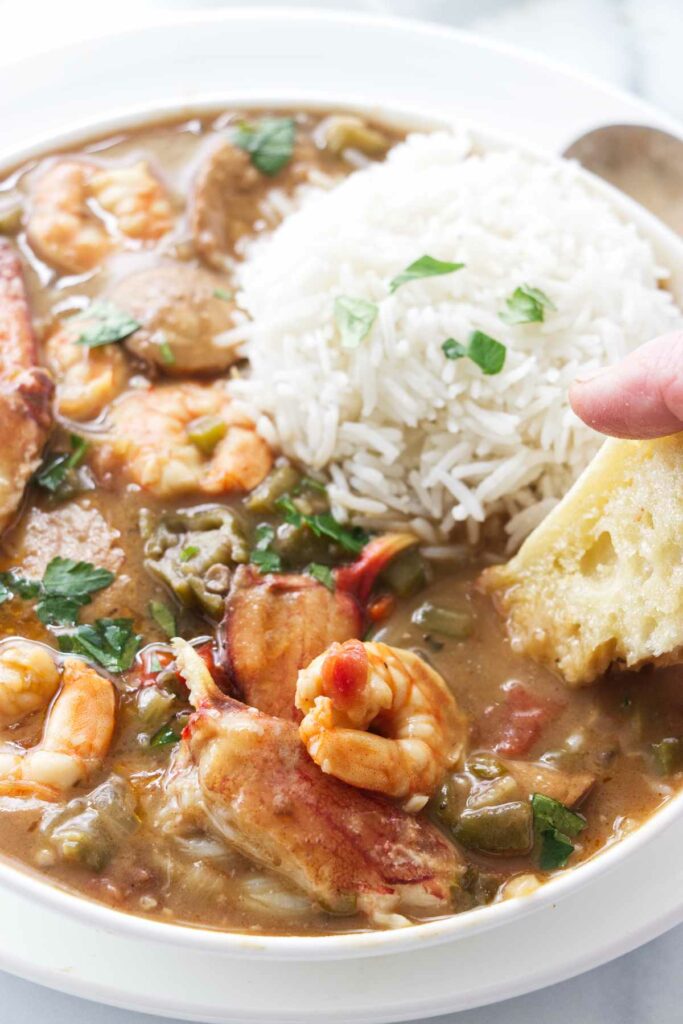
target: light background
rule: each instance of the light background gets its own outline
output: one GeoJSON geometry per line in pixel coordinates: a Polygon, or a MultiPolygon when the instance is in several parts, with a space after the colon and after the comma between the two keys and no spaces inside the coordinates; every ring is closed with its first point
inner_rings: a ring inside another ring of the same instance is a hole
{"type": "MultiPolygon", "coordinates": [[[[422,18],[476,31],[584,70],[648,99],[683,120],[683,0],[345,0],[320,0],[316,6],[422,18]]],[[[569,982],[492,1007],[436,1018],[437,1024],[679,1024],[683,1019],[683,926],[638,951],[569,982]]],[[[92,0],[0,0],[1,60],[17,58],[24,51],[46,48],[84,34],[133,23],[140,10],[233,6],[225,0],[206,0],[202,5],[188,0],[119,0],[107,4],[92,0]]],[[[150,1024],[161,1019],[101,1006],[56,993],[0,973],[0,1024],[150,1024]]],[[[314,5],[290,0],[289,6],[304,7],[314,5]]],[[[241,6],[266,6],[259,2],[241,6]]]]}

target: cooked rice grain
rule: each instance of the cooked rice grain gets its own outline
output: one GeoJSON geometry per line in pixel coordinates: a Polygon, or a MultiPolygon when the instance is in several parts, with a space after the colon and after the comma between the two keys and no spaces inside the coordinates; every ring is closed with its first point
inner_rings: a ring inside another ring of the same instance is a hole
{"type": "Polygon", "coordinates": [[[357,172],[330,190],[307,188],[301,204],[270,237],[253,244],[240,270],[241,302],[253,319],[245,344],[253,372],[233,386],[272,420],[283,451],[311,466],[330,470],[335,513],[352,515],[372,528],[408,520],[427,542],[439,543],[462,523],[469,539],[477,537],[479,524],[496,511],[504,514],[515,545],[569,486],[597,448],[600,438],[578,421],[569,408],[566,390],[575,376],[614,361],[650,337],[683,324],[683,317],[660,282],[667,276],[657,265],[650,245],[603,200],[568,163],[545,162],[514,150],[476,154],[465,132],[414,135],[391,152],[385,162],[357,172]],[[488,377],[470,360],[447,361],[440,346],[449,336],[464,341],[477,328],[505,343],[508,355],[502,373],[488,377]],[[333,318],[334,299],[341,294],[377,302],[380,311],[369,336],[354,350],[342,349],[333,318]],[[508,327],[498,316],[508,296],[524,282],[543,290],[557,306],[541,323],[508,327]],[[467,264],[462,271],[406,284],[390,295],[389,280],[423,254],[467,264]]]}

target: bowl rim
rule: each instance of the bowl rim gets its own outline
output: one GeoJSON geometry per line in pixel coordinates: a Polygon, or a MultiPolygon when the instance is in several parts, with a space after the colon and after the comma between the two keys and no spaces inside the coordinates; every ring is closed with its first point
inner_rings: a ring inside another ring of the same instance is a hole
{"type": "MultiPolygon", "coordinates": [[[[275,960],[337,960],[365,956],[394,954],[465,938],[558,903],[610,869],[641,847],[653,841],[683,814],[680,795],[674,796],[636,831],[547,883],[531,894],[398,930],[341,933],[324,936],[254,935],[160,921],[117,910],[60,887],[7,857],[0,857],[0,885],[18,886],[27,897],[88,924],[146,941],[241,957],[275,960]]],[[[341,96],[295,94],[275,99],[248,90],[242,94],[233,90],[226,94],[194,98],[191,104],[173,103],[124,107],[117,116],[74,121],[48,137],[44,135],[0,157],[0,173],[41,153],[101,137],[123,127],[235,106],[280,108],[302,106],[312,109],[342,108],[372,113],[386,120],[428,127],[447,127],[455,123],[465,126],[484,147],[511,147],[545,163],[557,163],[560,158],[538,147],[470,122],[465,118],[434,117],[406,106],[394,108],[348,101],[341,96]]],[[[644,237],[681,267],[669,266],[670,271],[683,275],[683,241],[642,207],[599,178],[577,167],[576,174],[606,199],[619,215],[634,224],[644,237]]],[[[399,19],[285,8],[259,8],[248,15],[288,14],[303,20],[313,13],[327,20],[409,25],[412,31],[442,32],[483,43],[470,33],[399,19]]],[[[222,21],[245,14],[244,8],[215,12],[187,12],[154,21],[152,25],[222,21]]],[[[115,33],[102,32],[98,38],[137,35],[151,24],[115,33]]],[[[683,919],[683,898],[678,907],[671,907],[669,924],[683,919]]],[[[520,50],[505,44],[493,44],[493,48],[519,56],[520,50]]],[[[657,114],[656,123],[668,122],[683,136],[676,123],[657,114]]],[[[556,69],[552,61],[532,57],[537,64],[556,69]]],[[[81,41],[57,48],[61,51],[83,46],[81,41]]],[[[598,81],[583,75],[585,81],[598,81]]]]}

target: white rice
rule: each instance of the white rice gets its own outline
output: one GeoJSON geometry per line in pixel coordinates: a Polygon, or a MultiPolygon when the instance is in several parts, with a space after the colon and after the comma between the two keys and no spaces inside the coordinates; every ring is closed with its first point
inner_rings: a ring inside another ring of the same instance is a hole
{"type": "Polygon", "coordinates": [[[666,278],[648,243],[583,182],[570,164],[547,163],[512,150],[475,155],[465,132],[413,135],[382,163],[357,172],[331,189],[307,188],[301,203],[270,236],[252,245],[239,271],[240,301],[254,322],[243,330],[252,374],[233,386],[265,415],[263,430],[291,456],[331,474],[330,492],[335,512],[374,527],[408,520],[427,543],[440,544],[460,523],[475,540],[481,523],[493,513],[504,513],[512,544],[519,543],[565,491],[599,445],[599,438],[575,418],[567,402],[567,388],[575,376],[616,360],[648,338],[683,324],[683,317],[659,282],[666,278]],[[341,294],[377,302],[380,311],[370,335],[354,351],[341,348],[333,316],[334,299],[341,294]],[[440,346],[449,336],[464,342],[477,328],[505,343],[507,356],[503,372],[488,377],[470,360],[447,361],[440,346]],[[506,298],[523,282],[543,290],[558,308],[541,323],[509,327],[498,318],[506,298]],[[467,264],[460,272],[405,284],[390,296],[388,281],[423,254],[467,264]]]}

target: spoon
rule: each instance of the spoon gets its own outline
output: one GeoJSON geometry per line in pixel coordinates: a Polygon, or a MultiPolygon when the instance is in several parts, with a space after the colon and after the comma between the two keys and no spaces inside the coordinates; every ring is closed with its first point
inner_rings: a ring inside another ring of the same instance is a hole
{"type": "Polygon", "coordinates": [[[683,235],[683,141],[663,130],[639,125],[610,125],[587,132],[565,149],[563,156],[578,161],[583,167],[604,179],[634,199],[653,213],[676,232],[683,235]]]}

